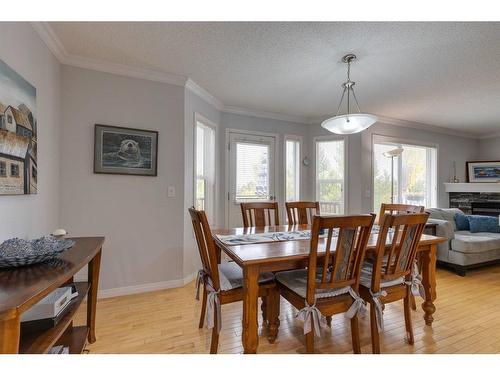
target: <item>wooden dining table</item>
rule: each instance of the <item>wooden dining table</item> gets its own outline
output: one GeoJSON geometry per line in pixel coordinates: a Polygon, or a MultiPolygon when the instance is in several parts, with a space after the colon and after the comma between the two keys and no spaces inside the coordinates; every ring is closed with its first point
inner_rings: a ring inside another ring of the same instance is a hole
{"type": "MultiPolygon", "coordinates": [[[[258,277],[263,272],[273,272],[294,269],[306,268],[310,250],[310,241],[306,239],[298,239],[281,241],[241,244],[230,244],[221,240],[217,236],[259,234],[266,233],[310,230],[310,225],[298,225],[273,226],[244,228],[218,229],[211,230],[219,252],[223,252],[243,269],[243,297],[242,342],[245,353],[256,353],[258,346],[258,277]]],[[[422,283],[425,290],[425,299],[422,305],[426,325],[431,326],[436,308],[434,304],[436,297],[436,261],[437,245],[447,240],[445,238],[423,234],[420,240],[418,254],[422,277],[422,283]]],[[[367,257],[373,257],[378,236],[374,231],[369,240],[367,248],[367,257]]],[[[326,241],[324,238],[320,238],[318,246],[318,257],[323,252],[326,241]]],[[[279,321],[273,322],[276,336],[279,321]]],[[[388,247],[392,240],[391,233],[387,240],[388,247]]]]}

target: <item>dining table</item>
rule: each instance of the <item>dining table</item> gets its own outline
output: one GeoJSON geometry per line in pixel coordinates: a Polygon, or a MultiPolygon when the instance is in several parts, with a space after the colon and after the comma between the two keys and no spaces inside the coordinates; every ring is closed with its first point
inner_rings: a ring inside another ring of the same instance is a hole
{"type": "MultiPolygon", "coordinates": [[[[244,353],[248,354],[257,352],[259,339],[258,332],[258,279],[260,274],[264,272],[275,272],[294,269],[306,268],[310,251],[310,238],[302,234],[310,232],[311,225],[284,225],[275,226],[217,229],[211,231],[218,249],[219,262],[223,253],[242,268],[243,274],[243,296],[242,341],[244,353]]],[[[423,317],[426,325],[431,326],[434,319],[436,294],[436,263],[437,245],[447,239],[431,235],[423,234],[420,240],[417,254],[425,296],[422,307],[424,313],[423,317]]],[[[375,225],[368,242],[366,254],[367,258],[374,257],[378,235],[375,225]]],[[[274,336],[278,335],[279,317],[267,317],[276,321],[268,321],[273,327],[274,336]]],[[[320,236],[318,247],[318,258],[324,251],[326,239],[320,236]]],[[[387,236],[387,248],[391,245],[393,233],[387,236]]]]}

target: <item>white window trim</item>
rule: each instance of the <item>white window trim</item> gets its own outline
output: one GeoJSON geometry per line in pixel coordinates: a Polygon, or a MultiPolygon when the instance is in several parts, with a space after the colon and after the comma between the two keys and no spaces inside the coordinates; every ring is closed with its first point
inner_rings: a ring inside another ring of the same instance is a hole
{"type": "Polygon", "coordinates": [[[348,195],[349,186],[348,149],[348,137],[337,135],[328,135],[326,136],[319,136],[313,137],[313,162],[312,160],[313,168],[313,192],[314,200],[317,201],[318,200],[317,193],[317,178],[316,161],[317,157],[316,153],[317,147],[316,143],[319,141],[325,141],[344,140],[344,187],[343,191],[344,211],[344,215],[347,215],[349,212],[348,195]]]}
{"type": "Polygon", "coordinates": [[[193,171],[192,184],[193,188],[192,197],[192,205],[194,206],[196,202],[197,173],[197,123],[200,122],[204,125],[213,129],[215,134],[214,135],[215,160],[214,161],[214,202],[213,204],[214,208],[213,219],[214,223],[209,223],[212,225],[217,226],[219,213],[218,207],[219,187],[218,179],[219,165],[219,155],[217,151],[219,149],[218,144],[219,143],[218,136],[218,124],[209,120],[198,112],[194,112],[193,131],[193,171]]]}
{"type": "Polygon", "coordinates": [[[431,147],[436,149],[436,172],[435,176],[436,188],[436,205],[438,205],[439,195],[440,191],[439,180],[439,144],[435,143],[416,140],[409,138],[402,138],[383,135],[374,133],[372,136],[372,140],[370,145],[371,161],[371,177],[370,182],[371,196],[371,200],[370,204],[372,208],[372,212],[374,212],[374,201],[375,197],[374,188],[375,163],[374,156],[374,151],[373,153],[375,143],[396,143],[416,146],[427,147],[431,147]]]}
{"type": "Polygon", "coordinates": [[[298,178],[299,200],[301,200],[303,196],[302,181],[302,173],[301,166],[303,158],[303,136],[285,134],[283,142],[283,180],[282,195],[286,201],[286,141],[295,141],[299,143],[299,161],[298,170],[299,174],[298,178]]]}
{"type": "Polygon", "coordinates": [[[282,193],[280,189],[276,189],[279,185],[278,170],[278,157],[280,150],[279,133],[272,133],[257,131],[253,131],[231,128],[226,128],[225,141],[225,178],[224,211],[224,222],[226,227],[229,227],[229,211],[230,177],[230,151],[229,147],[230,141],[230,133],[246,134],[256,136],[275,137],[274,166],[274,179],[275,201],[280,202],[282,193]]]}
{"type": "MultiPolygon", "coordinates": [[[[299,201],[303,199],[303,188],[302,183],[303,179],[302,172],[302,161],[304,156],[303,145],[303,137],[298,135],[285,134],[283,141],[283,178],[283,182],[282,191],[283,201],[286,202],[286,142],[290,140],[291,141],[295,141],[299,143],[299,163],[297,167],[299,172],[298,181],[298,196],[299,201]]],[[[286,208],[282,210],[282,217],[283,223],[288,223],[288,218],[286,208]]]]}

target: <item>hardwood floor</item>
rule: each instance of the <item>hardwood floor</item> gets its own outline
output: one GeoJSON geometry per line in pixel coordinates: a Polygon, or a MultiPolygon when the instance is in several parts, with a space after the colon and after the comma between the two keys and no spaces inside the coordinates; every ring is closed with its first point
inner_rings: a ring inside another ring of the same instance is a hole
{"type": "MultiPolygon", "coordinates": [[[[471,271],[464,277],[460,277],[446,270],[439,269],[435,319],[432,328],[425,326],[420,306],[421,300],[417,298],[418,309],[413,314],[415,344],[411,346],[405,342],[404,316],[402,303],[387,304],[384,315],[385,330],[381,337],[381,353],[500,353],[500,265],[471,271]]],[[[97,307],[96,343],[87,346],[91,353],[208,353],[210,345],[210,330],[197,328],[201,304],[194,299],[194,282],[182,288],[99,300],[97,307]]],[[[295,317],[296,311],[282,299],[281,308],[281,327],[275,344],[269,344],[264,336],[260,336],[258,353],[304,353],[305,345],[302,324],[295,317]]],[[[241,302],[222,307],[222,328],[219,344],[219,353],[242,353],[241,336],[241,302]]],[[[322,338],[316,340],[316,351],[324,353],[352,353],[349,323],[342,314],[333,317],[332,328],[322,329],[322,338]]],[[[369,315],[360,319],[362,353],[371,353],[369,315]]],[[[76,319],[77,323],[84,322],[85,308],[81,307],[76,319]]],[[[260,333],[267,328],[260,326],[260,333]]]]}

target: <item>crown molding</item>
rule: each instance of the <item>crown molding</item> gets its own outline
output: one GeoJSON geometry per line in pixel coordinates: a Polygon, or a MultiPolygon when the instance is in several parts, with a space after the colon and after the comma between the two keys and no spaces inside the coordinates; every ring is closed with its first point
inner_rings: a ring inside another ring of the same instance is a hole
{"type": "Polygon", "coordinates": [[[265,111],[261,111],[239,107],[233,106],[224,106],[221,111],[227,113],[249,116],[254,117],[264,118],[277,120],[282,121],[292,122],[304,124],[309,124],[311,123],[309,118],[300,116],[290,115],[265,111]]]}
{"type": "Polygon", "coordinates": [[[481,137],[478,134],[467,132],[449,129],[434,125],[405,120],[398,119],[384,116],[377,115],[379,123],[415,129],[416,130],[423,130],[431,132],[460,137],[477,139],[481,137]]]}
{"type": "Polygon", "coordinates": [[[206,101],[211,104],[217,109],[220,111],[222,111],[224,107],[224,104],[218,99],[202,87],[195,82],[190,78],[187,78],[185,85],[186,89],[188,89],[206,101]]]}
{"type": "MultiPolygon", "coordinates": [[[[212,105],[221,112],[263,118],[313,125],[319,124],[329,116],[315,117],[309,117],[262,111],[234,106],[228,106],[195,82],[191,78],[181,75],[146,69],[73,55],[68,53],[48,22],[30,22],[33,28],[61,64],[108,73],[176,85],[185,87],[212,105]]],[[[500,132],[483,135],[467,132],[454,130],[433,125],[387,117],[378,115],[379,122],[391,125],[404,127],[466,138],[481,139],[500,137],[500,132]]]]}
{"type": "Polygon", "coordinates": [[[495,132],[493,133],[492,133],[484,135],[477,137],[480,139],[487,139],[496,138],[500,138],[500,132],[495,132]]]}
{"type": "Polygon", "coordinates": [[[67,53],[62,43],[50,26],[47,22],[30,22],[32,28],[36,31],[39,36],[56,58],[61,64],[65,64],[67,57],[67,53]]]}

